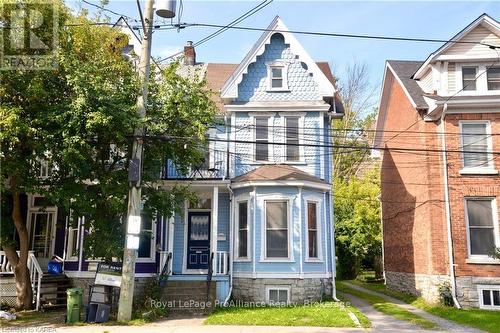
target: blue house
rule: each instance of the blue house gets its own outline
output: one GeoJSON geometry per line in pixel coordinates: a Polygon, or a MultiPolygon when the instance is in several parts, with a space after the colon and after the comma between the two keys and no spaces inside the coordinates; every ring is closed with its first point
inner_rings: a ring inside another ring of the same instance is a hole
{"type": "MultiPolygon", "coordinates": [[[[155,221],[143,220],[142,229],[151,232],[152,237],[141,237],[136,268],[136,293],[140,294],[147,280],[162,272],[167,275],[167,297],[186,295],[189,291],[200,293],[208,279],[208,293],[220,302],[232,299],[272,303],[304,303],[334,293],[335,261],[332,180],[331,120],[342,116],[342,106],[337,97],[334,79],[327,62],[315,62],[277,16],[239,64],[197,63],[195,50],[190,42],[184,49],[184,62],[179,71],[187,75],[195,70],[204,75],[210,88],[217,94],[216,103],[219,109],[220,125],[208,132],[209,144],[204,165],[185,174],[179,173],[171,161],[166,162],[160,186],[168,187],[187,183],[200,199],[195,207],[185,203],[184,213],[170,218],[157,217],[155,221]]],[[[84,216],[76,226],[69,226],[63,216],[58,216],[57,207],[40,209],[42,199],[30,194],[25,206],[33,256],[41,263],[56,255],[64,259],[64,272],[76,286],[87,287],[94,277],[98,259],[87,258],[83,250],[86,230],[84,216]]]]}
{"type": "Polygon", "coordinates": [[[199,70],[205,74],[209,85],[218,95],[217,104],[224,124],[209,132],[210,142],[205,167],[185,175],[176,172],[175,165],[168,163],[165,174],[164,186],[171,186],[179,182],[186,182],[202,199],[197,207],[186,206],[184,213],[164,222],[167,236],[165,252],[172,255],[171,280],[205,280],[211,268],[213,280],[217,281],[217,296],[221,301],[231,296],[235,299],[265,302],[301,302],[318,299],[323,295],[332,295],[335,267],[331,173],[332,160],[330,128],[331,118],[342,116],[342,108],[337,98],[333,77],[327,63],[315,63],[277,16],[239,64],[211,64],[197,63],[195,50],[189,42],[185,49],[184,65],[181,71],[199,70]]]}

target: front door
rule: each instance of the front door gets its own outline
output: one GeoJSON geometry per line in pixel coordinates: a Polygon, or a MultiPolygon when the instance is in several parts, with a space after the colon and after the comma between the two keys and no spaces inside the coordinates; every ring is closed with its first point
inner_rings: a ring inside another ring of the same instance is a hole
{"type": "Polygon", "coordinates": [[[45,263],[49,261],[53,254],[53,242],[55,222],[55,212],[47,211],[31,211],[30,214],[30,230],[29,228],[30,249],[34,254],[41,265],[45,268],[45,263]]]}
{"type": "Polygon", "coordinates": [[[208,269],[210,253],[210,212],[188,212],[188,229],[187,252],[187,262],[186,269],[203,270],[208,269]]]}

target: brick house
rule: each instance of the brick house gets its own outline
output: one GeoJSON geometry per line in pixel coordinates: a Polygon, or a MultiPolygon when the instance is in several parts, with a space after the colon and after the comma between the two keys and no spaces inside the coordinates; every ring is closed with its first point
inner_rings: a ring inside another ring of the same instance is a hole
{"type": "Polygon", "coordinates": [[[500,309],[500,261],[489,256],[495,247],[500,247],[499,217],[500,193],[499,161],[500,141],[500,69],[499,50],[487,45],[500,46],[500,23],[484,13],[433,53],[424,61],[386,61],[375,143],[382,151],[381,176],[384,263],[386,282],[389,288],[421,295],[428,300],[435,301],[439,299],[439,286],[449,283],[457,306],[500,309]]]}

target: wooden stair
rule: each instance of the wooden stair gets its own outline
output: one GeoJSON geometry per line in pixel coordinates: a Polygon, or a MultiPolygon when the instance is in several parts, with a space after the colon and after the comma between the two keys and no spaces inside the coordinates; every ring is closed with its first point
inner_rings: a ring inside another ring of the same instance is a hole
{"type": "Polygon", "coordinates": [[[42,277],[40,292],[41,307],[46,309],[51,308],[66,307],[66,290],[71,287],[71,282],[69,278],[64,274],[48,274],[44,273],[42,277]]]}
{"type": "Polygon", "coordinates": [[[207,281],[168,281],[161,291],[162,300],[166,305],[169,312],[192,314],[206,314],[211,312],[215,308],[216,292],[216,282],[212,281],[210,284],[210,289],[207,296],[207,281]]]}

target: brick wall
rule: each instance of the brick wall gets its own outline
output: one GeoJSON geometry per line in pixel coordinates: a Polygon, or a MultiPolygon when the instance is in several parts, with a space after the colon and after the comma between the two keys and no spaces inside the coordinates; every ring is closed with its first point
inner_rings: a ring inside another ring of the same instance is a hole
{"type": "MultiPolygon", "coordinates": [[[[448,274],[448,248],[443,185],[442,153],[438,152],[397,152],[397,148],[442,149],[440,138],[437,133],[441,131],[439,122],[426,122],[411,104],[398,82],[394,79],[388,101],[383,140],[383,146],[393,149],[383,152],[381,177],[382,185],[382,203],[384,236],[385,272],[413,273],[413,277],[423,274],[430,277],[448,274]],[[400,134],[391,131],[406,131],[400,134]]],[[[467,263],[467,238],[465,217],[464,196],[489,196],[497,198],[497,205],[500,205],[500,177],[496,175],[461,175],[462,161],[461,153],[447,153],[448,166],[454,261],[456,269],[455,273],[456,277],[500,277],[500,265],[467,263]]],[[[484,112],[473,114],[448,114],[445,119],[445,133],[454,133],[446,136],[447,150],[461,150],[459,120],[490,120],[492,133],[500,133],[500,114],[484,112]]],[[[493,135],[493,151],[500,151],[500,137],[493,135]]],[[[494,156],[495,169],[500,170],[499,156],[494,156]]],[[[498,215],[500,206],[493,213],[498,215]]],[[[388,71],[387,75],[393,75],[388,71]]]]}
{"type": "Polygon", "coordinates": [[[392,92],[388,102],[388,113],[386,119],[384,136],[382,141],[384,146],[393,150],[383,152],[381,179],[382,183],[382,201],[384,237],[385,267],[386,271],[436,275],[447,274],[446,237],[446,227],[444,216],[441,161],[440,155],[433,152],[399,152],[394,148],[408,148],[431,149],[439,148],[439,143],[436,136],[428,133],[438,131],[438,125],[423,121],[422,117],[412,106],[398,82],[394,80],[391,88],[392,92]],[[408,130],[401,134],[389,131],[400,131],[408,130]],[[421,135],[415,132],[426,132],[421,135]]]}

